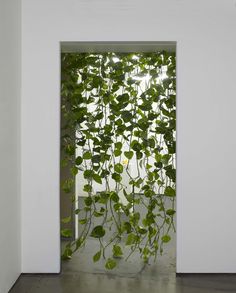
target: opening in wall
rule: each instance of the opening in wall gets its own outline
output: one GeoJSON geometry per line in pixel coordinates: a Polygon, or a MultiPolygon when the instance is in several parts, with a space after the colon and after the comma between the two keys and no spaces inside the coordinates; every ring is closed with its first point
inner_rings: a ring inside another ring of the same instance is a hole
{"type": "MultiPolygon", "coordinates": [[[[114,272],[140,271],[147,264],[153,264],[157,270],[165,268],[175,269],[175,203],[176,153],[175,149],[176,133],[176,77],[175,42],[157,43],[105,43],[62,43],[61,68],[61,157],[62,161],[61,176],[62,189],[61,194],[61,212],[63,248],[62,258],[66,260],[72,258],[71,262],[82,264],[89,269],[110,270],[115,268],[114,272]],[[136,266],[129,266],[131,261],[136,266]]],[[[71,266],[69,261],[66,265],[71,266]]]]}

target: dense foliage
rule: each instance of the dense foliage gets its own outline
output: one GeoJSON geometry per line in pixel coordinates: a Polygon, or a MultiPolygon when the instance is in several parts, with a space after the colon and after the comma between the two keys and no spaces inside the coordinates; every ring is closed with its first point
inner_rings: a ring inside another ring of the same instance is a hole
{"type": "MultiPolygon", "coordinates": [[[[158,253],[162,253],[164,244],[170,241],[170,231],[174,229],[176,172],[175,167],[176,87],[176,73],[175,54],[166,52],[156,52],[154,53],[70,53],[62,54],[62,82],[61,86],[62,106],[62,114],[65,122],[62,128],[62,150],[64,154],[62,166],[72,165],[71,170],[71,177],[62,182],[62,188],[75,204],[79,195],[72,192],[76,176],[83,176],[86,181],[82,190],[87,193],[83,206],[76,206],[74,214],[81,227],[78,238],[69,242],[64,250],[63,259],[70,259],[73,253],[84,246],[89,236],[98,239],[98,249],[92,260],[97,261],[104,256],[106,260],[106,268],[111,269],[116,266],[117,258],[122,257],[128,258],[134,251],[139,251],[141,257],[146,261],[151,257],[156,257],[158,253]],[[124,182],[124,178],[128,178],[128,185],[124,182]],[[95,192],[100,184],[100,192],[95,192]],[[140,213],[140,205],[145,212],[140,213]],[[110,245],[113,249],[106,250],[110,245]]],[[[70,237],[73,233],[68,229],[63,229],[61,235],[70,237]]],[[[71,219],[71,215],[61,220],[68,223],[71,219]]]]}

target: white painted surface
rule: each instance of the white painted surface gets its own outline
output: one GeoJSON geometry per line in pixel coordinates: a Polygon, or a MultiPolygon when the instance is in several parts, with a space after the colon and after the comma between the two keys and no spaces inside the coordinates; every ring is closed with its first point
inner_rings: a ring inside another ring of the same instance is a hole
{"type": "Polygon", "coordinates": [[[22,36],[23,46],[22,75],[23,79],[22,114],[22,228],[23,245],[22,250],[23,272],[56,272],[60,271],[59,232],[59,70],[59,41],[177,41],[178,80],[177,113],[177,161],[178,165],[177,196],[177,272],[236,272],[236,234],[233,229],[236,219],[235,206],[236,202],[235,191],[236,157],[235,151],[236,141],[235,133],[236,51],[236,11],[235,0],[216,1],[212,0],[92,0],[23,0],[23,32],[22,36]]]}
{"type": "Polygon", "coordinates": [[[0,2],[0,187],[0,266],[0,293],[7,293],[18,277],[21,272],[21,254],[20,225],[20,196],[19,157],[20,153],[19,148],[19,129],[20,119],[19,115],[20,111],[20,21],[20,1],[16,0],[4,0],[0,2]]]}

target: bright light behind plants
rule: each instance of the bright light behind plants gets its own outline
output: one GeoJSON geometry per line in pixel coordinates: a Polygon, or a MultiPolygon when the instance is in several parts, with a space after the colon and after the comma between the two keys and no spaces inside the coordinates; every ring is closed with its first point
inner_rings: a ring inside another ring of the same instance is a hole
{"type": "MultiPolygon", "coordinates": [[[[84,246],[89,237],[97,239],[98,243],[98,248],[93,257],[94,262],[105,259],[105,268],[110,269],[115,267],[119,258],[128,259],[132,253],[137,251],[146,263],[152,257],[156,258],[158,253],[162,253],[164,244],[171,240],[170,231],[175,229],[174,223],[175,207],[175,181],[176,177],[175,162],[176,89],[175,62],[175,54],[166,52],[157,52],[153,53],[98,53],[62,54],[62,85],[61,89],[62,103],[62,112],[65,122],[62,131],[63,166],[72,164],[71,177],[62,182],[62,189],[70,196],[75,207],[73,215],[61,220],[68,223],[75,216],[77,224],[77,238],[67,244],[63,254],[63,259],[70,259],[73,253],[84,246]],[[72,193],[76,178],[80,187],[77,194],[72,193]],[[84,204],[80,206],[77,199],[83,192],[84,204]]],[[[64,237],[71,237],[72,231],[64,228],[61,232],[64,237]]]]}

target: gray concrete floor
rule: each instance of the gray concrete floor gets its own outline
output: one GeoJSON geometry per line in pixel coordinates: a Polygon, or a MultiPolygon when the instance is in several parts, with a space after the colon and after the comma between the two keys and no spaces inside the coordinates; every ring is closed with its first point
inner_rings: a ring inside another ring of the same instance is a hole
{"type": "Polygon", "coordinates": [[[163,256],[160,256],[156,263],[152,263],[144,265],[137,255],[134,255],[126,262],[121,259],[117,268],[111,271],[107,272],[104,267],[100,262],[95,264],[91,261],[92,256],[97,249],[97,242],[90,238],[85,248],[74,256],[71,261],[62,263],[62,273],[58,275],[22,275],[9,293],[95,293],[99,292],[106,293],[143,293],[147,292],[174,293],[211,293],[236,292],[236,275],[208,275],[210,274],[176,276],[175,271],[175,241],[173,240],[166,248],[163,256]]]}
{"type": "MultiPolygon", "coordinates": [[[[157,262],[146,264],[142,262],[137,254],[133,254],[127,262],[120,258],[118,265],[114,270],[110,271],[105,270],[103,262],[93,263],[92,257],[98,250],[98,245],[96,239],[90,238],[83,250],[75,254],[70,261],[62,263],[62,272],[58,275],[37,274],[31,275],[22,275],[9,293],[95,293],[99,292],[104,293],[149,293],[153,292],[164,293],[214,293],[232,292],[236,293],[236,275],[217,275],[201,274],[176,276],[175,271],[176,264],[175,263],[175,234],[172,234],[172,241],[165,246],[164,254],[158,257],[157,262]]],[[[139,210],[142,214],[142,209],[139,210]]]]}

